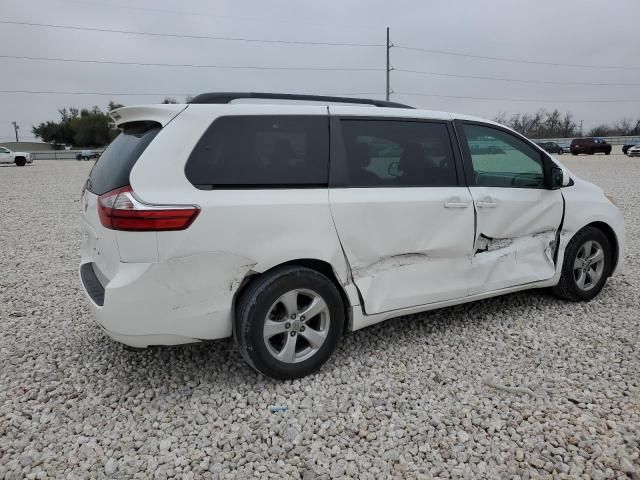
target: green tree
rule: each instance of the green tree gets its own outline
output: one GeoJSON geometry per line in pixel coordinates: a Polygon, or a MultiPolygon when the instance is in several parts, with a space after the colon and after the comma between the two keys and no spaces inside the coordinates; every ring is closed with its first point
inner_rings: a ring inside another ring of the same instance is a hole
{"type": "MultiPolygon", "coordinates": [[[[32,128],[33,134],[45,142],[57,145],[69,145],[77,147],[102,147],[111,142],[118,132],[110,127],[112,120],[108,113],[102,111],[97,105],[90,109],[64,108],[59,110],[60,121],[56,122],[52,121],[44,122],[32,128]]],[[[112,109],[122,106],[111,101],[107,108],[112,109]]]]}

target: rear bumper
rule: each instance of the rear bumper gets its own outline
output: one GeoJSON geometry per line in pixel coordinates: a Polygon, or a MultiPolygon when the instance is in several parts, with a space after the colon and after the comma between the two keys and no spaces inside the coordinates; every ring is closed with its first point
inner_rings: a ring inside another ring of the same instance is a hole
{"type": "Polygon", "coordinates": [[[153,345],[173,345],[229,337],[232,333],[232,308],[235,291],[251,265],[245,269],[230,265],[219,262],[214,254],[205,254],[159,263],[119,263],[115,275],[109,280],[105,279],[94,264],[85,262],[80,267],[80,281],[95,319],[111,338],[131,346],[142,347],[153,345]]]}

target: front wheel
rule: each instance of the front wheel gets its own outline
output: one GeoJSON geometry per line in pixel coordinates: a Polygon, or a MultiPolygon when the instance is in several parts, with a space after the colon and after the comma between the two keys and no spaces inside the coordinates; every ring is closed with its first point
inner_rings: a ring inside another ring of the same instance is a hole
{"type": "Polygon", "coordinates": [[[234,336],[241,353],[250,366],[267,376],[278,379],[290,379],[303,377],[320,369],[333,353],[344,330],[345,317],[342,299],[335,285],[325,276],[314,270],[297,266],[286,266],[271,271],[250,283],[237,302],[234,336]]]}
{"type": "Polygon", "coordinates": [[[15,159],[15,163],[16,165],[21,167],[26,165],[26,159],[23,157],[16,157],[15,159]]]}
{"type": "Polygon", "coordinates": [[[597,296],[604,286],[612,268],[612,251],[610,243],[606,235],[600,230],[594,227],[585,227],[572,238],[565,251],[561,277],[558,284],[553,289],[553,293],[560,298],[572,301],[588,301],[597,296]]]}

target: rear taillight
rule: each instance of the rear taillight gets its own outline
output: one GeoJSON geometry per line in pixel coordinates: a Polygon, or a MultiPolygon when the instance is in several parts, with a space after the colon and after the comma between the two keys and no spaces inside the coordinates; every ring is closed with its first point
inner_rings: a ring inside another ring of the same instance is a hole
{"type": "Polygon", "coordinates": [[[115,230],[130,231],[173,231],[186,229],[196,218],[200,210],[197,206],[189,205],[164,205],[146,204],[135,197],[131,186],[126,186],[101,195],[98,200],[98,210],[100,221],[104,227],[115,230]]]}

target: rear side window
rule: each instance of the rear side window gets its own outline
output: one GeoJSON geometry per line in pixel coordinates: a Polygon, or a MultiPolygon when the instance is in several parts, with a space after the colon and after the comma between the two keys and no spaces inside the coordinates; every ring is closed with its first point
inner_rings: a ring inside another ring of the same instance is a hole
{"type": "Polygon", "coordinates": [[[226,116],[215,120],[196,145],[187,162],[185,172],[187,179],[196,187],[202,189],[233,188],[326,187],[328,183],[329,145],[329,125],[327,116],[226,116]]]}
{"type": "Polygon", "coordinates": [[[100,195],[115,189],[128,185],[130,182],[129,178],[131,170],[140,156],[161,129],[161,124],[154,122],[131,122],[122,126],[123,131],[116,137],[100,157],[94,166],[89,176],[86,186],[87,190],[95,194],[100,195]]]}
{"type": "Polygon", "coordinates": [[[349,178],[348,185],[355,187],[397,187],[420,186],[456,186],[457,182],[454,158],[447,127],[445,123],[389,120],[350,120],[346,119],[341,121],[349,178]]]}

